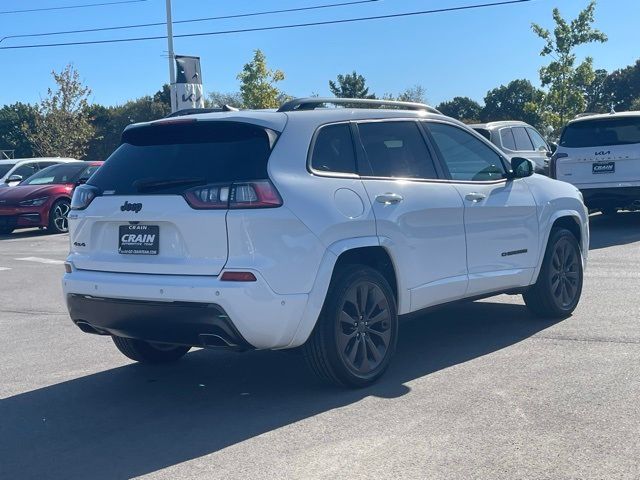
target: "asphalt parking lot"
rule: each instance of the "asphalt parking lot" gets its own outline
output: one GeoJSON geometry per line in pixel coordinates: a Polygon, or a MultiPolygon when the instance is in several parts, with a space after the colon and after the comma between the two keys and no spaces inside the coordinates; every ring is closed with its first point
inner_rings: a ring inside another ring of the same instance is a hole
{"type": "Polygon", "coordinates": [[[68,319],[61,295],[60,281],[68,238],[64,235],[50,236],[34,230],[0,238],[0,478],[119,479],[143,476],[154,478],[289,478],[570,479],[640,479],[640,213],[623,213],[612,219],[593,215],[590,259],[581,303],[573,316],[561,322],[537,320],[527,312],[520,297],[503,296],[443,309],[402,324],[398,354],[382,382],[362,391],[341,390],[318,383],[299,356],[284,352],[254,352],[242,354],[197,350],[170,367],[149,367],[131,363],[116,350],[109,338],[82,334],[68,319]]]}

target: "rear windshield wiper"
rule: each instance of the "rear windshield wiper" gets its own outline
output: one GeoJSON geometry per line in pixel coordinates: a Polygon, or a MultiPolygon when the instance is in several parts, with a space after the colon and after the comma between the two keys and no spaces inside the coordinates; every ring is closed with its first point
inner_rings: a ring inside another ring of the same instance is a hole
{"type": "Polygon", "coordinates": [[[203,185],[207,183],[206,179],[201,177],[193,177],[189,178],[156,179],[141,181],[140,180],[133,182],[133,186],[140,192],[174,187],[179,186],[192,186],[203,185]]]}

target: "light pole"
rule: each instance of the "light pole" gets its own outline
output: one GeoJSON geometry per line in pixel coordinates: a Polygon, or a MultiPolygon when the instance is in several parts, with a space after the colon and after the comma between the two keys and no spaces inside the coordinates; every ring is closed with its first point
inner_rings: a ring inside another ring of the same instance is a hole
{"type": "Polygon", "coordinates": [[[167,33],[168,45],[169,70],[170,76],[170,88],[171,110],[174,113],[177,109],[177,100],[175,97],[175,85],[176,81],[175,66],[175,59],[173,43],[172,18],[172,13],[171,0],[166,0],[167,33]]]}

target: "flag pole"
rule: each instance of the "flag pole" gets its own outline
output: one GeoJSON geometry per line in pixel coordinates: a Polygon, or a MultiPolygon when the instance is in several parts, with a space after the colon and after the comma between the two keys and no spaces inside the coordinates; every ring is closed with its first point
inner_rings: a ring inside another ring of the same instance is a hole
{"type": "Polygon", "coordinates": [[[170,80],[171,111],[174,112],[177,110],[177,100],[175,97],[175,85],[176,81],[175,66],[175,57],[173,43],[172,14],[171,0],[166,0],[167,33],[168,45],[169,68],[170,80]]]}

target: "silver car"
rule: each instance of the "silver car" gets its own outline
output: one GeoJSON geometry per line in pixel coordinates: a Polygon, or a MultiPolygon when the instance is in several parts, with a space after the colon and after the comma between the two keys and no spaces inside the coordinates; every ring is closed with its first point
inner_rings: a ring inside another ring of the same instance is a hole
{"type": "Polygon", "coordinates": [[[552,154],[550,146],[536,129],[527,123],[520,121],[498,121],[481,124],[468,125],[501,149],[509,156],[525,157],[535,163],[535,172],[548,176],[549,174],[549,160],[552,154]]]}

